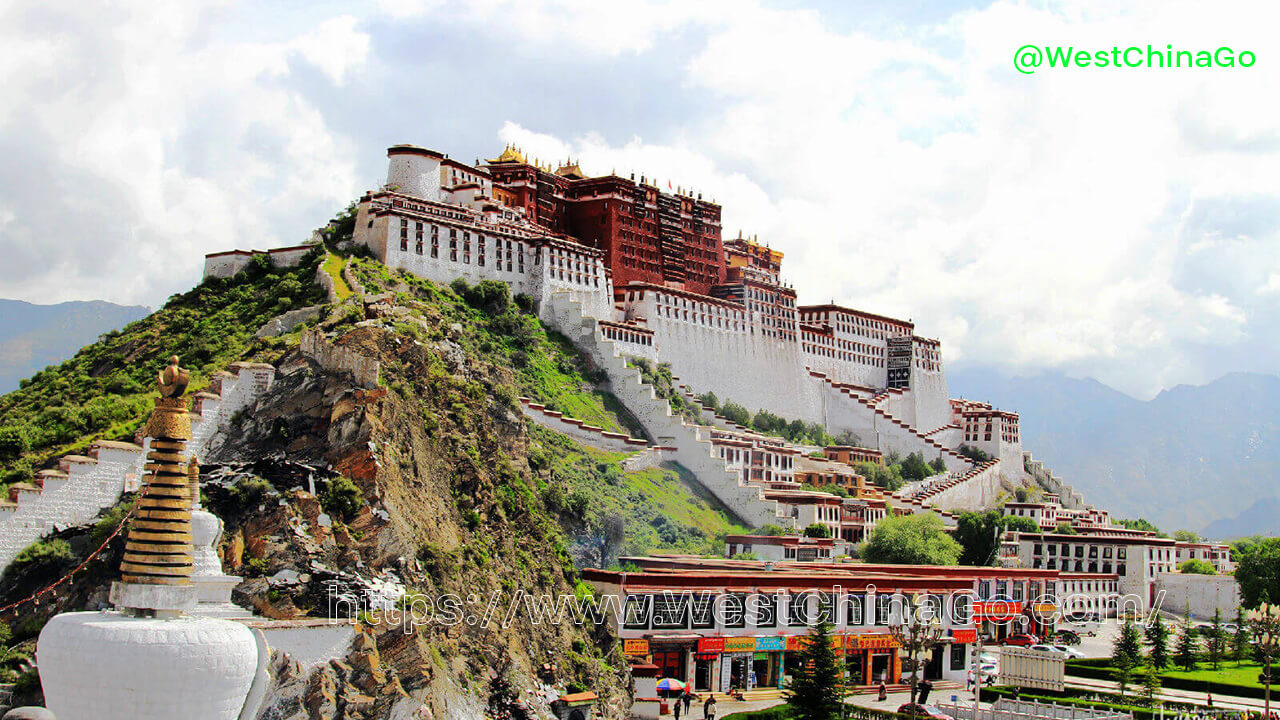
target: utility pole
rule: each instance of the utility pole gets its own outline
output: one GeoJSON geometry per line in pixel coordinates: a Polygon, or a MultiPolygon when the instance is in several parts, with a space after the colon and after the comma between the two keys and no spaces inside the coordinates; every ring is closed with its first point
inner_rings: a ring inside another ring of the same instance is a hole
{"type": "Polygon", "coordinates": [[[1280,606],[1273,605],[1264,600],[1258,609],[1249,613],[1249,619],[1258,654],[1262,660],[1263,668],[1259,680],[1265,685],[1264,718],[1270,718],[1270,702],[1272,677],[1271,664],[1280,649],[1280,606]]]}

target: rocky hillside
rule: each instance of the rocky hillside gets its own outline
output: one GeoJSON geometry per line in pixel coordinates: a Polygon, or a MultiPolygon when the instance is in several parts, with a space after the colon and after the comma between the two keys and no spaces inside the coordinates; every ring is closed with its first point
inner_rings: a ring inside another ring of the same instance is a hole
{"type": "MultiPolygon", "coordinates": [[[[628,705],[617,642],[604,627],[532,622],[518,611],[508,626],[484,612],[491,597],[507,601],[515,594],[590,597],[592,591],[578,580],[578,567],[614,563],[618,554],[659,548],[711,553],[719,549],[724,533],[741,530],[676,467],[627,472],[617,464],[625,455],[583,447],[560,434],[525,422],[517,397],[523,394],[610,429],[629,431],[635,424],[605,389],[596,386],[597,373],[563,340],[547,333],[522,298],[510,298],[502,285],[440,287],[360,258],[348,258],[347,273],[375,297],[323,305],[319,319],[275,338],[243,341],[233,358],[272,361],[278,368],[274,383],[254,412],[238,415],[229,434],[202,462],[203,497],[227,525],[219,550],[227,572],[245,576],[234,598],[263,617],[281,619],[358,615],[361,630],[347,658],[308,670],[277,657],[272,669],[276,683],[262,718],[418,717],[547,717],[547,695],[587,687],[601,695],[606,716],[621,716],[628,705]],[[361,388],[347,373],[330,371],[297,349],[301,332],[319,330],[334,344],[380,362],[379,385],[361,388]],[[333,598],[366,597],[373,593],[402,608],[430,598],[457,597],[463,609],[456,622],[406,623],[403,613],[354,610],[333,598]]],[[[70,569],[109,535],[129,507],[126,501],[89,527],[70,529],[34,548],[0,580],[0,605],[20,598],[70,569]]],[[[121,549],[119,539],[55,598],[4,619],[15,627],[17,640],[32,637],[53,612],[102,604],[121,549]]],[[[179,326],[162,320],[188,302],[185,295],[145,321],[154,352],[136,352],[111,372],[141,379],[179,326]]],[[[251,275],[200,292],[214,318],[227,311],[224,295],[252,301],[270,287],[251,275]]],[[[85,363],[42,374],[37,387],[58,387],[110,351],[102,343],[80,351],[85,363]]],[[[33,438],[48,432],[34,406],[21,429],[33,438]]],[[[19,460],[35,464],[46,445],[29,446],[19,460]]],[[[195,309],[187,317],[193,326],[207,326],[208,318],[195,309]]],[[[69,413],[95,401],[87,389],[80,404],[66,403],[69,413]]],[[[309,280],[298,297],[314,297],[309,280]]],[[[132,435],[126,422],[117,434],[132,435]]]]}

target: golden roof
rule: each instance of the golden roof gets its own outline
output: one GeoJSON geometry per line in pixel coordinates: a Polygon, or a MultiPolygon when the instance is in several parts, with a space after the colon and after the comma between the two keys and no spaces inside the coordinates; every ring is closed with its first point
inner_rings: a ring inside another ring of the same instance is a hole
{"type": "Polygon", "coordinates": [[[508,144],[505,148],[503,152],[498,158],[490,160],[491,163],[517,163],[524,164],[528,162],[522,152],[515,146],[508,144]]]}
{"type": "Polygon", "coordinates": [[[576,162],[567,162],[556,170],[557,175],[571,179],[585,179],[586,175],[581,170],[576,162]]]}

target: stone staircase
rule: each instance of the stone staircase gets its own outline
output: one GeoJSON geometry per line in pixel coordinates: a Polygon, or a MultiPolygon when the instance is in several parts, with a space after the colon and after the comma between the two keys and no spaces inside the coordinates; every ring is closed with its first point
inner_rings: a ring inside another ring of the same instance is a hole
{"type": "Polygon", "coordinates": [[[953,473],[943,482],[934,484],[926,492],[914,494],[911,499],[942,509],[951,510],[979,510],[993,505],[1000,486],[1000,460],[990,460],[961,473],[953,473]]]}
{"type": "Polygon", "coordinates": [[[703,486],[743,522],[752,528],[768,524],[791,526],[795,523],[789,516],[781,515],[777,502],[764,499],[762,487],[742,482],[739,473],[729,470],[724,460],[715,456],[704,426],[686,423],[683,418],[672,414],[668,400],[658,396],[653,387],[643,381],[640,370],[627,364],[625,357],[615,350],[614,342],[604,337],[598,328],[598,319],[585,314],[580,303],[562,291],[552,294],[543,309],[543,318],[569,339],[606,373],[613,392],[639,422],[655,443],[669,449],[663,453],[693,474],[703,486]]]}
{"type": "Polygon", "coordinates": [[[1057,476],[1041,462],[1034,459],[1030,451],[1022,452],[1024,470],[1029,475],[1043,488],[1048,492],[1057,494],[1062,507],[1072,510],[1084,510],[1089,507],[1080,493],[1057,476]]]}
{"type": "MultiPolygon", "coordinates": [[[[8,501],[0,501],[0,573],[4,570],[23,549],[54,531],[91,521],[103,509],[114,505],[124,492],[136,490],[142,478],[148,444],[99,440],[92,443],[86,455],[71,454],[60,458],[55,469],[38,470],[32,482],[10,485],[8,501]]],[[[221,434],[236,414],[249,407],[270,387],[276,370],[269,364],[237,362],[212,376],[208,391],[190,395],[193,438],[188,445],[189,453],[199,459],[221,439],[221,434]]]]}
{"type": "Polygon", "coordinates": [[[869,398],[863,396],[863,388],[833,381],[824,373],[810,370],[809,374],[854,403],[870,414],[877,432],[884,436],[881,450],[889,449],[902,453],[921,452],[927,460],[941,456],[949,472],[965,472],[972,466],[971,461],[935,439],[924,434],[877,406],[878,398],[889,397],[889,390],[869,398]]]}

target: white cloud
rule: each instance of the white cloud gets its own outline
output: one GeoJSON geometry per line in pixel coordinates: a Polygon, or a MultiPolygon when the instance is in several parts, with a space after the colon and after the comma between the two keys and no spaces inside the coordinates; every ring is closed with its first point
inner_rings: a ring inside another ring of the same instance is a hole
{"type": "Polygon", "coordinates": [[[1187,246],[1214,239],[1180,236],[1169,215],[1191,198],[1280,191],[1277,150],[1240,152],[1227,147],[1192,148],[1185,132],[1189,122],[1236,141],[1276,134],[1274,102],[1262,89],[1279,81],[1278,68],[1257,66],[1247,71],[1064,70],[1023,77],[1010,67],[1013,50],[1028,41],[1094,47],[1166,37],[1179,47],[1266,47],[1262,21],[1229,7],[1206,25],[1196,5],[1112,9],[1101,5],[1047,9],[1002,2],[914,33],[874,37],[860,30],[835,31],[815,13],[744,6],[710,32],[704,48],[687,63],[686,82],[722,102],[677,144],[636,139],[612,146],[591,135],[573,139],[538,133],[508,123],[500,136],[557,158],[574,155],[592,172],[635,169],[719,195],[726,228],[757,232],[788,254],[783,268],[808,302],[835,300],[915,319],[922,333],[943,336],[949,358],[1026,367],[1075,367],[1101,357],[1117,361],[1103,379],[1138,394],[1151,394],[1167,379],[1150,369],[1151,359],[1177,353],[1187,343],[1231,344],[1243,338],[1249,315],[1235,297],[1180,286],[1176,267],[1187,246]]]}
{"type": "Polygon", "coordinates": [[[344,85],[347,74],[363,66],[368,53],[371,39],[369,35],[357,29],[358,19],[350,15],[344,15],[324,21],[314,29],[289,43],[289,47],[296,50],[307,60],[318,67],[338,86],[344,85]]]}
{"type": "MultiPolygon", "coordinates": [[[[151,303],[198,280],[203,253],[240,246],[262,247],[296,242],[308,236],[299,221],[315,223],[316,208],[337,209],[355,195],[353,149],[348,141],[332,132],[320,112],[279,80],[287,76],[289,55],[298,53],[339,84],[360,65],[365,49],[350,17],[340,17],[277,39],[251,42],[218,35],[222,3],[184,3],[159,14],[147,3],[123,3],[96,10],[77,3],[72,9],[49,6],[33,12],[14,11],[0,15],[0,37],[24,37],[51,19],[63,27],[47,41],[63,49],[55,63],[31,51],[22,62],[0,62],[0,85],[26,88],[26,92],[0,96],[0,136],[48,144],[40,165],[26,168],[30,183],[43,179],[56,183],[40,194],[47,207],[26,207],[0,230],[0,249],[16,255],[35,238],[46,242],[40,271],[0,275],[0,296],[26,296],[41,302],[88,298],[151,303]],[[71,228],[63,216],[85,211],[84,225],[71,228]],[[116,199],[108,212],[95,207],[105,193],[116,199]]],[[[9,193],[33,191],[28,184],[6,188],[9,193]]]]}
{"type": "Polygon", "coordinates": [[[807,302],[834,300],[915,320],[921,333],[942,338],[947,362],[1069,369],[1141,395],[1221,369],[1195,353],[1280,335],[1256,323],[1280,321],[1267,303],[1280,291],[1279,252],[1280,127],[1274,94],[1280,68],[1265,55],[1249,70],[1044,69],[1030,77],[1012,70],[1012,51],[1028,42],[1103,49],[1118,43],[1266,49],[1280,9],[1255,5],[1145,4],[1000,2],[923,24],[777,8],[754,2],[664,2],[380,0],[376,11],[321,16],[266,10],[261,18],[212,0],[178,5],[162,14],[130,1],[108,10],[57,4],[1,9],[0,145],[32,166],[0,173],[9,220],[0,223],[0,250],[31,264],[20,273],[0,267],[0,294],[44,301],[86,297],[149,303],[196,280],[200,253],[236,246],[291,243],[362,189],[355,177],[390,142],[442,143],[433,133],[499,125],[498,136],[551,164],[575,157],[589,174],[616,171],[703,193],[723,203],[726,236],[742,230],[785,252],[784,271],[807,302]],[[658,130],[605,103],[624,95],[676,118],[658,130]],[[323,82],[290,71],[302,63],[319,69],[323,82]],[[357,96],[370,117],[353,119],[348,103],[357,96]],[[406,92],[432,101],[406,110],[406,92]],[[528,60],[541,56],[557,64],[553,71],[528,60]],[[581,72],[571,86],[553,74],[581,72]]]}

